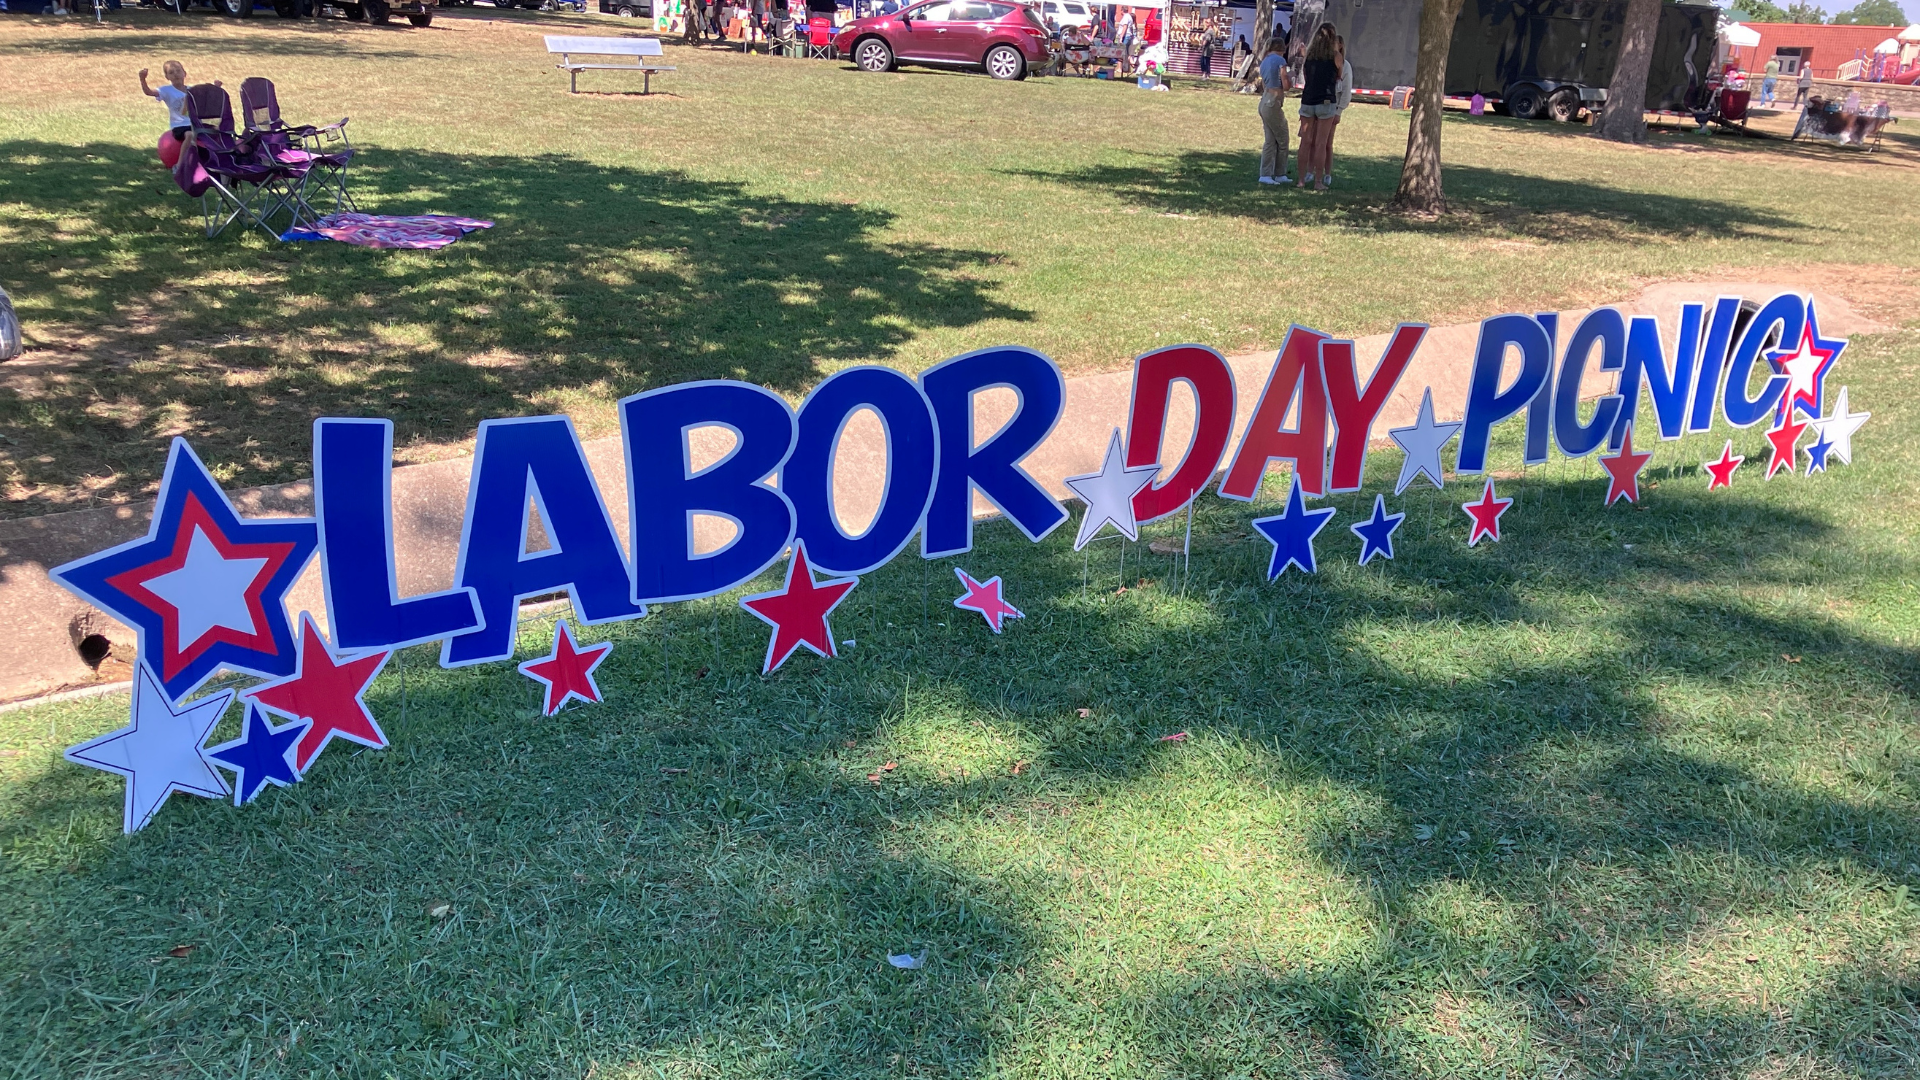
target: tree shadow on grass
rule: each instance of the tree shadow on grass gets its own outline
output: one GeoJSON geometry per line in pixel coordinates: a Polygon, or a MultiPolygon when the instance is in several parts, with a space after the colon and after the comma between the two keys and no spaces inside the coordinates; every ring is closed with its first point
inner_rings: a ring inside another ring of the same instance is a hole
{"type": "Polygon", "coordinates": [[[808,202],[761,194],[743,184],[593,164],[564,156],[453,155],[412,150],[363,152],[353,165],[353,187],[364,210],[395,213],[447,212],[492,219],[496,225],[439,252],[372,251],[339,244],[280,245],[259,234],[203,239],[187,216],[194,211],[147,152],[104,143],[76,147],[22,140],[0,145],[0,156],[19,164],[0,175],[0,265],[36,351],[0,372],[10,391],[0,403],[0,463],[15,494],[3,513],[41,513],[152,490],[172,435],[185,435],[231,487],[292,480],[309,474],[310,420],[319,415],[387,415],[396,421],[396,445],[466,439],[482,418],[561,411],[610,431],[612,399],[653,387],[700,378],[737,378],[796,394],[842,364],[885,361],[927,329],[1027,319],[1027,312],[996,300],[990,268],[1000,253],[888,240],[892,214],[837,201],[808,202]],[[74,477],[96,477],[90,493],[74,477]]]}
{"type": "Polygon", "coordinates": [[[1315,576],[1263,581],[1267,547],[1246,539],[1253,507],[1204,502],[1191,581],[1135,546],[1127,593],[1057,536],[1037,548],[997,522],[963,560],[901,560],[865,578],[833,617],[844,655],[757,675],[767,631],[721,598],[605,629],[617,647],[599,674],[607,705],[539,718],[532,685],[506,665],[442,673],[422,648],[388,671],[370,697],[395,746],[379,754],[330,749],[307,781],[241,809],[180,797],[139,836],[118,839],[119,781],[54,762],[7,797],[0,1046],[30,1048],[44,1073],[255,1061],[255,1072],[583,1075],[595,1068],[749,1076],[1082,1073],[1139,1076],[1588,1072],[1732,1077],[1762,1057],[1892,1078],[1920,1047],[1919,989],[1889,890],[1920,883],[1919,759],[1895,739],[1920,687],[1920,658],[1813,613],[1767,601],[1810,582],[1903,581],[1911,565],[1856,547],[1828,518],[1741,493],[1664,492],[1644,511],[1599,509],[1600,481],[1533,476],[1502,486],[1519,499],[1499,546],[1465,549],[1454,491],[1409,498],[1394,561],[1356,568],[1344,525],[1371,497],[1339,495],[1315,576]],[[952,563],[1004,573],[1024,617],[997,638],[950,607],[952,563]],[[1818,963],[1767,937],[1814,932],[1818,963]],[[924,970],[892,970],[885,954],[925,956],[924,970]]]}
{"type": "MultiPolygon", "coordinates": [[[[293,56],[339,59],[427,59],[438,55],[427,51],[388,48],[394,40],[384,36],[369,40],[364,34],[381,32],[379,28],[353,25],[337,21],[283,20],[265,10],[254,15],[273,22],[273,34],[220,35],[217,49],[223,57],[271,58],[293,56]]],[[[106,31],[38,38],[21,51],[46,55],[120,54],[128,50],[174,50],[190,44],[192,32],[231,26],[223,16],[191,11],[184,17],[167,13],[162,20],[144,18],[137,28],[119,24],[106,31]]],[[[433,32],[402,25],[386,29],[413,34],[433,32]]],[[[238,79],[229,83],[229,91],[237,96],[238,79]]],[[[50,18],[50,25],[70,25],[50,18]]]]}
{"type": "Polygon", "coordinates": [[[1792,238],[1800,225],[1770,211],[1711,198],[1620,189],[1596,182],[1552,179],[1497,169],[1451,164],[1445,168],[1445,187],[1452,213],[1430,220],[1385,211],[1385,201],[1396,187],[1402,163],[1398,156],[1340,154],[1336,149],[1335,172],[1339,184],[1330,197],[1251,183],[1259,168],[1256,151],[1186,151],[1175,154],[1133,153],[1126,160],[1061,170],[1020,170],[1017,176],[1089,189],[1154,211],[1248,218],[1265,223],[1332,224],[1364,232],[1516,236],[1544,243],[1631,241],[1638,237],[1669,243],[1675,240],[1744,237],[1792,238]]]}

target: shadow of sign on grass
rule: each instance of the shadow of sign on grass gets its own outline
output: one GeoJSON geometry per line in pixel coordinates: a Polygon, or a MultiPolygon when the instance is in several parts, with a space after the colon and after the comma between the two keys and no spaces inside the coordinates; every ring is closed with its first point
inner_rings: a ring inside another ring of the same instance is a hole
{"type": "Polygon", "coordinates": [[[396,443],[466,439],[482,418],[567,411],[611,429],[611,399],[653,387],[702,378],[735,378],[797,393],[838,365],[885,361],[925,329],[1027,319],[1027,312],[994,299],[997,253],[888,240],[891,214],[845,203],[797,201],[753,192],[742,184],[597,165],[567,157],[463,156],[408,150],[363,155],[351,174],[363,209],[379,213],[453,212],[497,222],[440,252],[369,251],[340,244],[278,245],[258,236],[203,239],[188,216],[195,212],[148,153],[106,143],[77,147],[14,140],[0,151],[14,166],[0,173],[0,264],[36,351],[1,371],[0,452],[12,515],[47,512],[154,488],[172,435],[186,435],[230,487],[290,480],[310,474],[310,420],[319,415],[387,415],[396,421],[396,443]]]}
{"type": "MultiPolygon", "coordinates": [[[[1896,581],[1910,565],[1854,543],[1830,519],[1757,496],[1667,492],[1647,511],[1598,509],[1602,481],[1536,474],[1505,489],[1520,499],[1501,545],[1465,550],[1455,492],[1410,494],[1396,562],[1352,567],[1351,537],[1323,533],[1320,575],[1262,581],[1268,549],[1248,538],[1249,507],[1207,501],[1194,528],[1205,547],[1183,592],[1168,560],[1137,548],[1121,594],[1111,547],[1092,566],[1058,537],[1037,548],[996,522],[960,565],[1002,571],[1026,617],[995,638],[950,606],[953,561],[900,560],[865,578],[834,618],[846,655],[757,675],[766,630],[724,600],[671,606],[607,633],[619,645],[599,674],[609,704],[538,719],[534,687],[505,666],[442,673],[419,649],[371,695],[396,745],[385,753],[329,754],[309,780],[243,811],[181,798],[138,837],[118,837],[118,781],[53,762],[7,797],[0,1046],[48,1073],[194,1060],[282,1070],[577,1074],[610,1066],[751,1076],[1039,1073],[1142,1076],[1539,1071],[1738,1077],[1758,1058],[1890,1078],[1920,1049],[1920,980],[1898,943],[1917,918],[1890,905],[1893,886],[1920,881],[1920,830],[1907,812],[1920,772],[1910,745],[1885,739],[1913,709],[1920,659],[1774,597],[1801,585],[1816,558],[1828,583],[1896,581]],[[889,970],[884,953],[925,951],[924,972],[889,970]],[[150,959],[194,942],[186,961],[150,959]]],[[[1335,496],[1346,522],[1370,495],[1335,496]]]]}

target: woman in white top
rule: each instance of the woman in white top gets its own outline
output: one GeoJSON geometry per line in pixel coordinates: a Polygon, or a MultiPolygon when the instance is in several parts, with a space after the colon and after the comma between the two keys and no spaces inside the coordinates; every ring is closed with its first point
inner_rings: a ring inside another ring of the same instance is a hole
{"type": "Polygon", "coordinates": [[[1322,121],[1324,133],[1320,146],[1321,187],[1331,187],[1332,143],[1342,114],[1351,102],[1353,79],[1353,71],[1346,57],[1344,37],[1337,37],[1335,61],[1339,76],[1335,91],[1333,116],[1322,121]]]}

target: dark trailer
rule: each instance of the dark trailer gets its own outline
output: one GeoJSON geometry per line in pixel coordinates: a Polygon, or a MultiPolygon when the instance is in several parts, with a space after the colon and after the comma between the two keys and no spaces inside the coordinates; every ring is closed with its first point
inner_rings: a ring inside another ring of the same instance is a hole
{"type": "MultiPolygon", "coordinates": [[[[1598,108],[1606,101],[1620,47],[1626,8],[1626,0],[1466,0],[1455,26],[1448,59],[1445,93],[1450,97],[1484,96],[1490,103],[1520,118],[1578,119],[1583,107],[1598,108]]],[[[1289,48],[1290,60],[1299,60],[1315,27],[1330,19],[1347,41],[1348,59],[1354,70],[1356,96],[1385,98],[1397,87],[1414,85],[1421,0],[1298,0],[1289,48]]],[[[1720,9],[1711,5],[1663,3],[1643,108],[1660,113],[1704,108],[1720,9]]]]}

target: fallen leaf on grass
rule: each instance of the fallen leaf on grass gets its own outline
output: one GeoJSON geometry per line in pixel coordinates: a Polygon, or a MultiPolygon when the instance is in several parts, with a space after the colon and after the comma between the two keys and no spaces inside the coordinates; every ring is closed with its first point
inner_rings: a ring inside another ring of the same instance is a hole
{"type": "Polygon", "coordinates": [[[695,679],[704,679],[710,674],[710,667],[703,666],[694,675],[695,679]]]}
{"type": "Polygon", "coordinates": [[[1165,742],[1181,742],[1186,741],[1189,737],[1189,733],[1185,730],[1160,737],[1158,741],[1165,742]]]}
{"type": "Polygon", "coordinates": [[[1079,717],[1084,719],[1090,717],[1090,709],[1085,707],[1076,709],[1076,712],[1079,717]]]}
{"type": "Polygon", "coordinates": [[[190,957],[197,947],[196,945],[188,944],[182,944],[169,949],[167,955],[172,958],[184,959],[190,957]]]}
{"type": "Polygon", "coordinates": [[[1781,659],[1786,662],[1791,663],[1799,663],[1802,661],[1802,657],[1798,656],[1794,656],[1786,654],[1782,654],[1781,659]]]}
{"type": "Polygon", "coordinates": [[[1757,964],[1761,961],[1757,955],[1749,954],[1744,958],[1744,962],[1748,964],[1757,964]]]}
{"type": "Polygon", "coordinates": [[[884,774],[896,770],[898,766],[897,762],[888,762],[875,772],[868,774],[867,778],[869,782],[876,783],[880,782],[884,774]]]}
{"type": "Polygon", "coordinates": [[[429,918],[436,920],[445,918],[451,913],[452,907],[449,901],[437,900],[426,904],[425,912],[429,918]]]}
{"type": "Polygon", "coordinates": [[[1011,769],[1011,775],[1015,777],[1019,776],[1029,767],[1031,763],[1025,760],[1014,763],[1011,769]]]}

